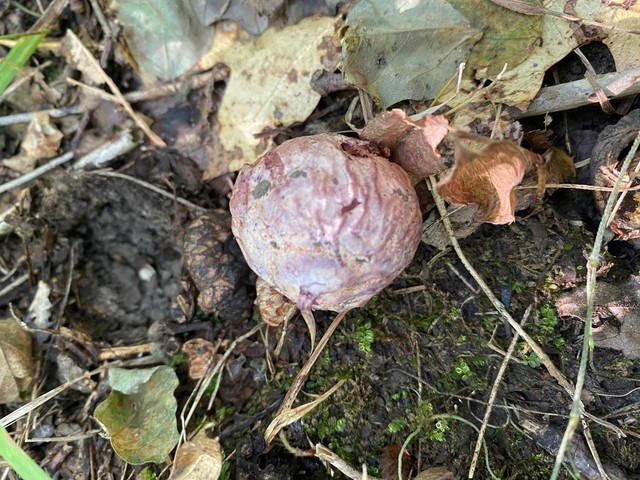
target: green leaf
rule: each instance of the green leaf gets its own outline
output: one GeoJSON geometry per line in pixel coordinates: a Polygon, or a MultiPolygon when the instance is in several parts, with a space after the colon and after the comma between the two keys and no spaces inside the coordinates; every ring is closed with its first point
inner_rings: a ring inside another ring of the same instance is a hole
{"type": "Polygon", "coordinates": [[[24,66],[45,36],[44,32],[20,38],[6,56],[0,63],[0,94],[2,94],[11,83],[20,69],[24,66]]]}
{"type": "Polygon", "coordinates": [[[343,71],[346,82],[356,85],[378,100],[385,108],[402,100],[434,98],[437,94],[456,73],[460,63],[465,61],[474,45],[482,36],[482,29],[473,26],[467,18],[445,0],[425,0],[417,3],[411,8],[405,8],[387,0],[362,0],[353,7],[347,18],[348,29],[343,40],[343,71]]]}
{"type": "Polygon", "coordinates": [[[177,403],[173,393],[179,382],[173,369],[167,366],[153,367],[155,368],[133,370],[121,369],[113,369],[109,371],[109,379],[113,390],[106,400],[96,407],[94,417],[105,427],[111,438],[111,444],[118,455],[130,464],[140,464],[148,462],[162,463],[178,442],[179,436],[176,417],[177,403]]]}

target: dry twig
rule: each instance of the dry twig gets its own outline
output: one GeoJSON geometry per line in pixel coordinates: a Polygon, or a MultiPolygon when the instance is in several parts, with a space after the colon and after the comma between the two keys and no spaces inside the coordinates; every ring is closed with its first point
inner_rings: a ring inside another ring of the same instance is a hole
{"type": "MultiPolygon", "coordinates": [[[[489,419],[493,409],[499,386],[506,371],[506,368],[512,356],[519,339],[518,333],[513,337],[494,381],[485,413],[475,447],[472,462],[468,474],[468,478],[474,478],[474,474],[483,444],[484,434],[489,423],[489,419]]],[[[524,325],[532,309],[532,305],[530,305],[525,312],[520,325],[524,325]]]]}

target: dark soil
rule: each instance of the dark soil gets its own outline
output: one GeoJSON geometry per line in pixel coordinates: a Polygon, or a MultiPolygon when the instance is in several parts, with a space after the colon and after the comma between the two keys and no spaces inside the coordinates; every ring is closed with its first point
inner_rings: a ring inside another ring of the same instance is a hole
{"type": "MultiPolygon", "coordinates": [[[[284,437],[266,446],[261,435],[312,347],[304,321],[296,316],[288,325],[282,351],[274,353],[282,330],[270,326],[237,346],[228,359],[219,390],[210,410],[202,401],[195,423],[215,422],[210,436],[218,435],[229,461],[228,478],[249,479],[343,478],[317,459],[293,454],[320,442],[358,470],[364,463],[370,475],[395,479],[398,447],[409,438],[403,479],[431,467],[443,466],[456,478],[466,478],[492,385],[513,334],[451,249],[441,252],[422,243],[410,267],[363,308],[349,313],[309,376],[297,404],[305,403],[345,378],[346,384],[303,418],[284,429],[284,437]]],[[[182,383],[176,392],[180,410],[196,385],[179,350],[190,339],[205,339],[221,345],[219,353],[261,320],[253,303],[255,278],[237,254],[225,214],[214,218],[216,232],[205,240],[216,253],[211,282],[224,282],[224,308],[203,301],[183,263],[183,236],[199,212],[124,179],[60,170],[41,178],[30,187],[30,205],[12,220],[14,232],[1,238],[2,288],[26,272],[28,280],[0,296],[3,317],[25,316],[40,280],[51,286],[52,317],[46,333],[35,336],[37,351],[34,397],[111,359],[141,357],[152,363],[167,362],[174,366],[182,383]],[[126,355],[118,347],[132,347],[126,355]]],[[[518,213],[515,223],[505,226],[485,225],[460,242],[467,258],[517,321],[533,306],[524,327],[571,383],[576,381],[584,324],[576,317],[559,318],[554,307],[559,297],[585,284],[586,253],[592,244],[600,214],[589,191],[560,189],[541,205],[518,213]]],[[[475,478],[490,478],[487,466],[500,478],[543,479],[550,475],[571,407],[571,398],[548,373],[523,341],[519,341],[497,395],[475,478]]],[[[97,431],[92,412],[110,391],[104,376],[96,375],[39,408],[32,423],[19,422],[14,431],[26,428],[29,438],[58,437],[89,431],[88,437],[75,441],[26,443],[25,450],[55,478],[134,478],[143,467],[126,466],[97,431]]],[[[585,411],[616,426],[589,421],[595,446],[611,478],[640,478],[640,425],[638,420],[640,361],[615,350],[596,348],[585,380],[585,411]]],[[[140,148],[112,167],[174,193],[205,209],[227,212],[232,174],[202,185],[196,165],[173,150],[150,151],[140,148]]],[[[567,139],[577,163],[589,157],[602,129],[619,121],[594,106],[554,115],[552,143],[563,148],[567,139]]],[[[612,241],[599,281],[619,285],[638,273],[640,257],[631,242],[612,241]]],[[[347,130],[342,119],[353,92],[326,95],[319,110],[338,105],[329,115],[286,132],[287,137],[317,129],[347,130]]],[[[581,434],[575,436],[562,478],[601,478],[581,434]]],[[[600,43],[582,49],[598,69],[611,70],[610,58],[600,43]]],[[[555,67],[559,82],[582,76],[581,66],[569,58],[555,67]]],[[[0,133],[2,155],[15,154],[20,129],[0,133]]],[[[322,333],[333,317],[329,312],[315,312],[322,333]]],[[[133,72],[113,64],[114,78],[136,78],[133,72]]],[[[542,117],[524,121],[524,132],[542,128],[542,117]]],[[[578,170],[578,183],[591,183],[588,168],[578,170]]],[[[18,407],[19,403],[0,406],[0,418],[18,407]]],[[[188,105],[188,97],[178,94],[168,102],[188,105]]],[[[4,105],[1,114],[13,113],[13,105],[4,105]]],[[[147,104],[144,111],[152,117],[156,107],[147,104]]],[[[216,84],[214,97],[222,94],[224,86],[216,84]]],[[[20,15],[12,29],[26,22],[20,15]]],[[[157,118],[159,131],[169,127],[157,118]]],[[[158,474],[165,466],[151,466],[158,474]]]]}

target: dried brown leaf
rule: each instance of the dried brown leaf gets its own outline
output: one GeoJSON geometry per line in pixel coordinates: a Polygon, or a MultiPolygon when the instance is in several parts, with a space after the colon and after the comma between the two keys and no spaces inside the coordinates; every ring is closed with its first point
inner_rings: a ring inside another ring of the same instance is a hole
{"type": "Polygon", "coordinates": [[[516,205],[515,187],[520,184],[526,173],[534,167],[545,164],[540,156],[508,141],[489,141],[480,154],[469,150],[457,137],[455,148],[456,162],[449,175],[438,182],[438,193],[450,203],[462,205],[477,204],[478,211],[474,219],[479,222],[485,222],[497,224],[505,224],[513,222],[516,205]]]}
{"type": "Polygon", "coordinates": [[[36,112],[33,117],[26,131],[21,144],[21,152],[17,156],[7,159],[2,162],[4,166],[21,173],[25,173],[33,170],[38,160],[55,156],[58,152],[63,136],[62,132],[52,123],[49,115],[45,112],[36,112]]]}
{"type": "Polygon", "coordinates": [[[445,467],[432,467],[424,470],[419,473],[415,478],[415,480],[453,480],[454,476],[452,471],[445,467]]]}
{"type": "Polygon", "coordinates": [[[203,429],[191,440],[181,445],[176,452],[173,471],[168,480],[215,480],[219,478],[221,472],[223,460],[221,447],[218,438],[209,438],[203,429]]]}
{"type": "MultiPolygon", "coordinates": [[[[399,456],[401,449],[401,445],[397,444],[389,444],[384,449],[379,461],[380,472],[383,480],[398,480],[398,472],[399,456]]],[[[405,449],[403,452],[402,463],[402,477],[407,478],[409,477],[413,461],[409,452],[405,449]]]]}
{"type": "Polygon", "coordinates": [[[0,404],[12,402],[18,400],[21,394],[27,387],[32,379],[32,342],[31,335],[19,325],[17,321],[10,319],[6,320],[0,320],[0,404]]]}
{"type": "MultiPolygon", "coordinates": [[[[640,359],[640,276],[631,275],[625,282],[616,283],[600,282],[596,284],[594,317],[592,321],[593,325],[593,338],[595,346],[599,348],[609,348],[621,351],[626,358],[633,359],[640,359]]],[[[577,318],[584,322],[586,318],[586,287],[582,286],[564,294],[556,300],[556,308],[559,316],[577,318]]]]}
{"type": "MultiPolygon", "coordinates": [[[[543,174],[546,178],[546,183],[556,184],[575,180],[575,166],[573,160],[568,154],[561,150],[556,148],[550,148],[542,157],[546,165],[546,175],[543,171],[543,174]]],[[[544,184],[541,185],[539,176],[540,174],[540,169],[531,169],[527,173],[522,181],[516,190],[516,205],[515,210],[518,211],[529,208],[537,199],[541,199],[545,191],[544,184]]],[[[555,189],[551,188],[547,192],[552,193],[555,189]]]]}
{"type": "Polygon", "coordinates": [[[205,339],[199,338],[191,339],[184,343],[182,350],[187,356],[187,360],[189,367],[189,378],[194,379],[199,379],[205,376],[212,362],[213,362],[216,349],[215,345],[211,342],[205,339]]]}
{"type": "Polygon", "coordinates": [[[442,172],[446,167],[438,152],[437,148],[448,132],[448,121],[442,116],[426,116],[415,122],[400,109],[394,109],[376,116],[365,126],[361,134],[361,139],[378,143],[390,149],[391,155],[391,160],[399,165],[406,171],[421,179],[442,172]]]}
{"type": "Polygon", "coordinates": [[[247,163],[253,163],[274,145],[273,139],[280,127],[306,120],[313,111],[320,100],[320,94],[313,89],[311,83],[314,73],[326,69],[332,72],[338,62],[334,35],[341,22],[338,18],[312,17],[281,29],[270,28],[259,37],[253,37],[236,25],[229,22],[222,22],[216,26],[216,40],[209,51],[199,62],[198,68],[204,70],[222,62],[230,69],[231,74],[218,110],[214,133],[217,138],[213,145],[204,177],[209,180],[225,173],[238,170],[247,163]]]}

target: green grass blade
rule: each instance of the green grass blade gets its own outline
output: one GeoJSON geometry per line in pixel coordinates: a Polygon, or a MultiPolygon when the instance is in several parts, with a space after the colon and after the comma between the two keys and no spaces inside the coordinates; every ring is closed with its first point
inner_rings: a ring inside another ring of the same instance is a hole
{"type": "Polygon", "coordinates": [[[45,36],[44,32],[38,34],[30,35],[26,37],[20,38],[4,59],[0,63],[0,93],[1,95],[14,79],[19,69],[23,67],[28,60],[35,51],[37,47],[45,36]]]}
{"type": "Polygon", "coordinates": [[[6,461],[16,472],[20,476],[26,480],[51,480],[48,474],[41,468],[19,447],[15,443],[4,428],[0,425],[0,457],[6,461]]]}

